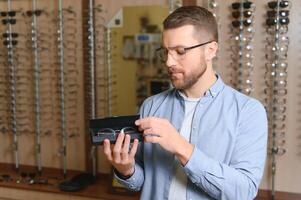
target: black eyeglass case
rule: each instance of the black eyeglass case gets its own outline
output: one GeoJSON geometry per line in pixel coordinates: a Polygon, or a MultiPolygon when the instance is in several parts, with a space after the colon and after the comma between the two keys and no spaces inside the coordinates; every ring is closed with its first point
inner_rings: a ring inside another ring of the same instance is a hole
{"type": "Polygon", "coordinates": [[[141,132],[139,132],[138,128],[135,124],[135,121],[141,117],[138,115],[132,115],[130,116],[120,116],[104,118],[96,119],[91,119],[89,123],[91,141],[93,145],[102,145],[104,140],[107,139],[109,140],[111,144],[115,144],[116,141],[119,134],[119,133],[124,132],[125,134],[129,134],[131,137],[131,142],[135,141],[134,140],[134,139],[138,139],[139,141],[143,141],[143,136],[141,132]]]}

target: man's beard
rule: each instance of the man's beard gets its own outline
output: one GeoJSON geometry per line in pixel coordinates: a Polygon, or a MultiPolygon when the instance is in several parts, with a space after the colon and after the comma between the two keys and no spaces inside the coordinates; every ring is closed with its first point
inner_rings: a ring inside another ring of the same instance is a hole
{"type": "Polygon", "coordinates": [[[206,62],[205,64],[204,62],[204,67],[200,68],[197,68],[199,69],[192,72],[191,72],[190,76],[185,76],[185,74],[184,73],[183,82],[179,83],[178,84],[176,79],[176,81],[174,81],[171,79],[172,84],[176,89],[183,90],[191,88],[199,79],[205,72],[207,68],[206,62]]]}

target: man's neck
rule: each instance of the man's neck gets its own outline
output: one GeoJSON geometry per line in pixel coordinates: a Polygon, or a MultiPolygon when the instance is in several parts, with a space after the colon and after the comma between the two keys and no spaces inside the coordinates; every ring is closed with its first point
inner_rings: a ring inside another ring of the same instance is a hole
{"type": "Polygon", "coordinates": [[[181,91],[187,96],[185,97],[192,98],[198,98],[202,97],[209,88],[216,82],[217,78],[214,71],[213,70],[211,71],[206,71],[200,78],[197,83],[192,86],[191,88],[183,90],[181,91]]]}

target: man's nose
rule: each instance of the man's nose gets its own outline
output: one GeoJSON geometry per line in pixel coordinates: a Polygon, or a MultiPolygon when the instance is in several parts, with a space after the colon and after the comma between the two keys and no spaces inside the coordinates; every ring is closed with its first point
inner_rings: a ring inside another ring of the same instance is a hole
{"type": "Polygon", "coordinates": [[[168,51],[166,58],[166,62],[165,63],[167,67],[170,67],[176,64],[176,61],[172,54],[169,52],[168,51]]]}

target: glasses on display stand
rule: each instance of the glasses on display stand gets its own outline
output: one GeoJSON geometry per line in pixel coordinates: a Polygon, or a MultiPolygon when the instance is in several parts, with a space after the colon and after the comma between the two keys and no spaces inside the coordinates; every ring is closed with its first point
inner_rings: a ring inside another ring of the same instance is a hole
{"type": "Polygon", "coordinates": [[[231,19],[232,17],[231,26],[231,32],[232,34],[230,42],[231,46],[231,71],[231,84],[238,90],[248,95],[250,95],[253,90],[252,76],[254,67],[253,66],[253,51],[254,21],[255,3],[248,0],[240,0],[242,1],[235,2],[231,4],[231,19]]]}
{"type": "Polygon", "coordinates": [[[266,97],[265,100],[269,123],[269,136],[270,140],[269,147],[269,152],[272,157],[272,199],[275,199],[276,157],[279,156],[284,155],[286,151],[285,146],[286,113],[288,89],[287,86],[287,69],[288,65],[287,63],[289,44],[289,38],[287,34],[290,21],[289,17],[291,2],[287,0],[279,0],[275,1],[271,1],[267,3],[267,8],[265,25],[267,34],[265,50],[266,54],[265,56],[266,60],[265,85],[264,93],[266,97]]]}

